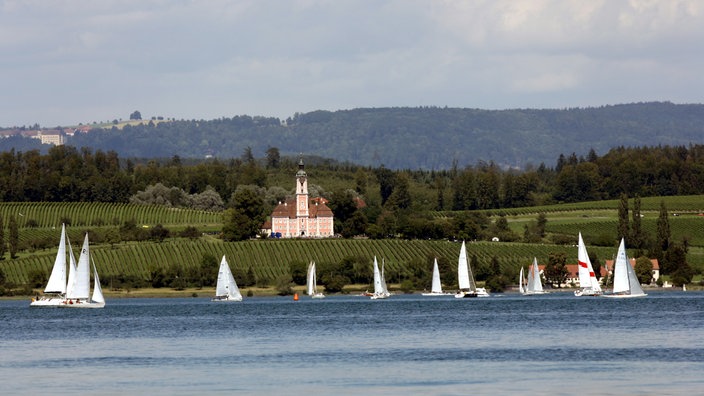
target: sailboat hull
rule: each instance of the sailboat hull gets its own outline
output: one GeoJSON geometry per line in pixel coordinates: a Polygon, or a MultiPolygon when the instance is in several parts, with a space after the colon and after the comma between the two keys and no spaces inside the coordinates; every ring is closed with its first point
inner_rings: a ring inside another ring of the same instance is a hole
{"type": "Polygon", "coordinates": [[[602,294],[601,297],[610,298],[633,298],[644,297],[648,295],[644,293],[645,294],[602,294]]]}
{"type": "Polygon", "coordinates": [[[452,295],[451,293],[439,292],[430,292],[428,293],[421,293],[422,296],[447,296],[452,295]]]}
{"type": "Polygon", "coordinates": [[[316,299],[320,299],[325,298],[325,295],[322,293],[318,292],[311,295],[311,298],[316,299]]]}
{"type": "Polygon", "coordinates": [[[54,308],[59,306],[63,304],[64,298],[62,297],[47,297],[45,296],[38,299],[32,299],[32,302],[30,303],[30,307],[39,307],[54,308]]]}
{"type": "Polygon", "coordinates": [[[62,308],[89,308],[87,309],[104,308],[105,306],[105,302],[98,302],[83,300],[69,300],[65,300],[65,301],[57,307],[62,308]]]}
{"type": "Polygon", "coordinates": [[[478,297],[478,293],[476,292],[470,292],[460,291],[453,296],[456,298],[476,298],[478,297]]]}
{"type": "Polygon", "coordinates": [[[217,296],[211,299],[212,302],[240,302],[244,299],[241,297],[234,297],[227,295],[225,296],[217,296]]]}
{"type": "Polygon", "coordinates": [[[574,291],[574,295],[578,297],[585,296],[591,296],[595,297],[603,295],[602,294],[602,292],[591,289],[581,289],[583,290],[578,290],[574,291]]]}

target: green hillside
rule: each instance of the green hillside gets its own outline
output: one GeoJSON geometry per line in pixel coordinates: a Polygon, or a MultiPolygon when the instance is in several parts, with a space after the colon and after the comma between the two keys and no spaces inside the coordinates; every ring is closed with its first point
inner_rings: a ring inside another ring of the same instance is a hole
{"type": "MultiPolygon", "coordinates": [[[[455,263],[460,243],[447,241],[342,239],[308,240],[253,240],[242,242],[224,242],[210,232],[195,239],[173,237],[161,242],[142,242],[96,243],[91,247],[97,268],[104,283],[121,274],[147,279],[154,268],[167,269],[176,266],[186,268],[198,265],[205,253],[218,257],[226,255],[234,270],[247,271],[251,269],[257,279],[270,282],[289,271],[291,261],[317,261],[323,270],[351,256],[369,262],[371,277],[371,261],[374,255],[385,260],[390,281],[395,283],[403,280],[405,276],[419,266],[430,274],[432,256],[449,263],[455,263]]],[[[26,248],[18,253],[19,258],[11,259],[7,253],[0,265],[8,281],[20,285],[28,283],[28,273],[39,270],[48,275],[53,262],[59,237],[59,223],[70,218],[69,235],[72,241],[80,241],[85,230],[99,234],[118,228],[123,221],[133,220],[145,227],[161,224],[175,231],[192,225],[201,231],[217,232],[221,226],[219,213],[171,209],[166,207],[92,203],[0,203],[0,212],[5,220],[12,214],[18,219],[20,244],[26,248]],[[46,242],[40,247],[32,247],[31,241],[39,238],[46,242]]],[[[582,232],[591,252],[601,261],[611,258],[615,254],[617,214],[615,201],[596,202],[521,209],[521,212],[507,213],[510,226],[519,233],[540,211],[547,214],[547,232],[551,235],[564,235],[576,241],[576,232],[582,232]],[[613,240],[614,246],[593,246],[590,241],[603,240],[605,236],[613,240]]],[[[552,245],[548,236],[542,244],[491,242],[468,242],[468,256],[478,258],[478,265],[488,266],[494,256],[507,276],[536,257],[546,263],[549,253],[564,252],[570,264],[576,261],[577,249],[572,244],[552,245]]],[[[704,268],[704,216],[699,215],[704,196],[664,197],[671,214],[670,223],[673,240],[689,239],[688,261],[700,274],[704,268]]],[[[643,228],[648,232],[654,232],[660,198],[643,198],[643,228]]]]}

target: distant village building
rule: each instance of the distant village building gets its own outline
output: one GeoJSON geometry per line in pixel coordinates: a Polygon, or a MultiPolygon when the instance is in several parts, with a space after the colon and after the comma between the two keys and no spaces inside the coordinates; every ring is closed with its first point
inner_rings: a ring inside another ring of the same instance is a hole
{"type": "MultiPolygon", "coordinates": [[[[296,184],[295,197],[278,204],[271,215],[271,227],[270,232],[272,236],[287,238],[303,237],[318,238],[330,237],[334,236],[334,222],[332,210],[326,204],[326,200],[322,198],[310,199],[308,191],[307,177],[302,157],[298,163],[299,169],[296,175],[296,184]]],[[[267,229],[268,223],[263,227],[267,229]]]]}
{"type": "Polygon", "coordinates": [[[64,134],[62,131],[54,130],[47,130],[45,131],[39,131],[37,138],[39,138],[42,144],[63,145],[65,141],[64,138],[64,134]]]}

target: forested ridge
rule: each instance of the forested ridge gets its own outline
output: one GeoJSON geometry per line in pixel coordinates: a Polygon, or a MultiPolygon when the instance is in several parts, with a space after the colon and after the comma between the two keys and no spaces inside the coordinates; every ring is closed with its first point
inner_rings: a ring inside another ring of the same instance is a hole
{"type": "MultiPolygon", "coordinates": [[[[201,158],[212,156],[222,159],[238,157],[247,146],[259,153],[276,146],[283,155],[305,154],[337,159],[365,166],[384,166],[391,169],[449,169],[455,164],[462,167],[482,161],[495,163],[503,167],[525,167],[529,165],[552,164],[560,153],[584,155],[592,148],[601,155],[616,147],[637,147],[662,145],[677,146],[701,143],[704,135],[704,105],[651,102],[586,108],[489,110],[458,108],[425,107],[417,108],[363,108],[348,110],[298,113],[283,121],[278,118],[242,115],[211,120],[186,120],[152,123],[147,120],[141,125],[128,125],[123,128],[99,128],[67,138],[68,144],[78,147],[89,147],[95,150],[114,151],[124,158],[167,158],[177,155],[183,158],[201,158]]],[[[0,149],[28,150],[27,140],[2,139],[0,149]]]]}

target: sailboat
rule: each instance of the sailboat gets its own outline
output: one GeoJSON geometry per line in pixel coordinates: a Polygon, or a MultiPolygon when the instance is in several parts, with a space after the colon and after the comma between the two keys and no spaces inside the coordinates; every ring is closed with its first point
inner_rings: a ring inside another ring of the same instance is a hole
{"type": "Polygon", "coordinates": [[[220,264],[216,286],[216,296],[210,301],[219,302],[238,302],[243,300],[242,294],[240,292],[225,256],[224,254],[220,264]]]}
{"type": "Polygon", "coordinates": [[[613,272],[614,279],[613,286],[613,290],[611,294],[603,294],[602,297],[619,298],[623,298],[642,297],[647,296],[642,289],[633,268],[630,264],[626,254],[625,243],[622,237],[618,251],[613,272]]]}
{"type": "Polygon", "coordinates": [[[581,289],[574,292],[575,296],[597,296],[602,294],[602,290],[598,280],[597,279],[588,255],[584,241],[580,232],[578,236],[578,275],[581,289]]]}
{"type": "Polygon", "coordinates": [[[56,307],[62,304],[65,298],[67,281],[67,262],[66,258],[67,250],[67,240],[65,224],[62,224],[62,228],[58,250],[50,276],[42,296],[38,298],[33,298],[29,307],[56,307]]]}
{"type": "MultiPolygon", "coordinates": [[[[528,278],[527,283],[525,288],[522,292],[523,295],[534,295],[545,294],[550,293],[543,290],[540,274],[536,257],[534,260],[528,272],[528,278]]],[[[521,277],[522,273],[523,268],[521,268],[521,277]]]]}
{"type": "Polygon", "coordinates": [[[422,293],[423,296],[439,296],[450,295],[442,291],[441,281],[437,259],[436,257],[434,261],[433,272],[432,277],[431,292],[427,293],[422,293]]]}
{"type": "Polygon", "coordinates": [[[373,264],[374,284],[374,292],[371,297],[371,299],[384,299],[389,297],[390,295],[386,287],[386,284],[383,276],[383,272],[379,268],[376,256],[375,255],[373,264]]]}
{"type": "Polygon", "coordinates": [[[105,303],[94,262],[93,264],[94,280],[95,283],[92,298],[90,294],[90,274],[91,258],[89,248],[89,242],[88,233],[86,233],[80,255],[75,268],[69,264],[69,273],[67,285],[66,298],[59,307],[74,308],[103,308],[105,303]]]}
{"type": "Polygon", "coordinates": [[[458,261],[458,273],[459,291],[455,294],[455,298],[465,298],[484,297],[488,297],[489,295],[484,288],[477,288],[471,273],[471,269],[468,263],[465,243],[463,240],[458,261]]]}
{"type": "Polygon", "coordinates": [[[525,293],[525,289],[524,284],[525,284],[524,271],[522,266],[521,266],[519,274],[519,291],[522,295],[523,294],[525,293]]]}
{"type": "Polygon", "coordinates": [[[311,261],[308,266],[307,281],[307,294],[312,298],[323,298],[326,296],[321,292],[317,292],[316,269],[316,265],[314,261],[311,261]]]}

